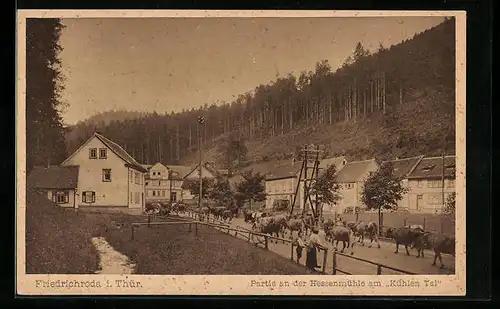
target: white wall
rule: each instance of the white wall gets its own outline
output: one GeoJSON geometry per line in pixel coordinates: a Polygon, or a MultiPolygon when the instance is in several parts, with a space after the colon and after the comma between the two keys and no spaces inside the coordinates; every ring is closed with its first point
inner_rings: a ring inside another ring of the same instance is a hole
{"type": "MultiPolygon", "coordinates": [[[[433,184],[441,184],[441,180],[426,180],[428,179],[417,180],[409,179],[408,184],[409,192],[407,193],[408,209],[410,212],[427,213],[439,213],[443,211],[444,207],[442,200],[442,188],[433,186],[433,184]],[[417,196],[422,196],[420,209],[417,209],[417,196]]],[[[449,194],[455,193],[455,180],[445,179],[444,194],[445,192],[445,204],[449,194]]]]}
{"type": "Polygon", "coordinates": [[[146,201],[145,190],[145,174],[138,171],[132,168],[128,168],[128,206],[131,208],[139,208],[144,209],[145,199],[146,201]]]}
{"type": "MultiPolygon", "coordinates": [[[[125,167],[125,162],[108,148],[107,153],[107,159],[89,159],[89,148],[97,148],[99,157],[99,148],[107,148],[98,138],[93,137],[90,141],[69,159],[64,165],[79,165],[78,186],[78,198],[77,202],[79,206],[129,206],[128,181],[128,172],[129,168],[125,167]],[[82,191],[95,191],[95,203],[91,204],[82,202],[82,191]],[[102,182],[102,169],[111,169],[111,182],[102,182]]],[[[137,193],[140,189],[132,185],[135,189],[137,193]]],[[[134,203],[133,207],[141,207],[134,203]]]]}

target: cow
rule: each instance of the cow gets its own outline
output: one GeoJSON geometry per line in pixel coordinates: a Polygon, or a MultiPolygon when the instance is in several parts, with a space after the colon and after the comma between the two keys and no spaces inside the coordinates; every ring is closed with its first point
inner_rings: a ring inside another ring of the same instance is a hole
{"type": "Polygon", "coordinates": [[[333,225],[325,231],[326,232],[333,245],[334,240],[336,243],[333,250],[338,251],[338,242],[341,241],[343,242],[343,247],[340,253],[343,253],[346,247],[346,245],[351,248],[350,254],[353,255],[354,245],[355,243],[353,235],[353,231],[347,227],[338,225],[333,225]]]}
{"type": "Polygon", "coordinates": [[[224,221],[231,222],[231,221],[233,217],[233,212],[229,209],[225,209],[222,213],[222,218],[224,221]]]}
{"type": "Polygon", "coordinates": [[[161,204],[157,202],[154,202],[150,203],[146,203],[145,207],[145,211],[148,215],[157,214],[159,213],[161,208],[161,204]]]}
{"type": "Polygon", "coordinates": [[[302,233],[304,229],[304,221],[301,219],[296,219],[290,218],[290,219],[284,222],[284,227],[283,225],[284,230],[288,230],[290,233],[290,239],[292,239],[292,237],[293,231],[297,231],[299,236],[303,234],[302,233]]]}
{"type": "Polygon", "coordinates": [[[417,258],[421,256],[424,257],[423,252],[425,248],[433,249],[435,254],[432,265],[435,266],[436,264],[436,260],[438,257],[441,265],[440,268],[445,268],[442,260],[441,253],[449,254],[455,257],[455,237],[441,234],[434,232],[427,232],[420,235],[417,239],[415,243],[416,248],[418,253],[417,258]]]}
{"type": "Polygon", "coordinates": [[[417,240],[422,234],[422,232],[416,229],[412,229],[408,227],[403,227],[399,228],[389,228],[387,232],[389,238],[394,238],[396,246],[395,254],[398,254],[399,250],[399,245],[401,244],[405,246],[406,252],[409,257],[410,255],[409,251],[407,246],[414,245],[417,240]]]}
{"type": "Polygon", "coordinates": [[[333,239],[331,238],[331,234],[330,232],[333,227],[334,225],[335,227],[335,222],[331,219],[327,219],[327,220],[323,222],[322,226],[325,233],[325,240],[329,242],[333,242],[333,239]]]}
{"type": "MultiPolygon", "coordinates": [[[[269,234],[271,237],[274,234],[279,238],[282,231],[282,222],[277,222],[272,218],[274,217],[263,217],[265,218],[260,218],[256,223],[253,228],[256,231],[263,234],[269,234]]],[[[277,244],[277,239],[276,242],[277,244]]]]}
{"type": "Polygon", "coordinates": [[[367,233],[370,238],[370,243],[369,248],[373,247],[372,246],[373,241],[375,240],[378,246],[378,248],[381,248],[380,245],[378,237],[379,228],[377,223],[373,221],[371,221],[367,223],[367,224],[363,222],[359,222],[359,223],[356,227],[356,231],[359,237],[358,243],[359,241],[364,247],[364,237],[367,233]]]}
{"type": "Polygon", "coordinates": [[[249,209],[244,209],[243,216],[244,214],[244,221],[248,223],[253,222],[253,213],[248,210],[249,209]]]}

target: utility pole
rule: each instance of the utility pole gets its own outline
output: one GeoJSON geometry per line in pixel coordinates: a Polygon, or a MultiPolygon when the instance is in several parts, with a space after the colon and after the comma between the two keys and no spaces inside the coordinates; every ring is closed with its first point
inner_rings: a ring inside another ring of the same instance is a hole
{"type": "Polygon", "coordinates": [[[445,151],[443,147],[442,158],[442,172],[441,183],[442,203],[442,207],[441,211],[443,211],[445,207],[445,195],[444,191],[445,181],[445,151]]]}
{"type": "Polygon", "coordinates": [[[198,127],[198,131],[197,129],[198,135],[198,139],[199,159],[199,193],[198,204],[200,213],[201,215],[202,199],[202,159],[201,138],[201,125],[204,124],[204,117],[200,115],[197,119],[198,127]]]}
{"type": "Polygon", "coordinates": [[[168,175],[169,181],[169,201],[172,202],[172,170],[169,169],[168,175]]]}
{"type": "Polygon", "coordinates": [[[308,156],[307,145],[305,145],[304,148],[304,159],[303,157],[304,162],[305,176],[303,184],[303,208],[302,213],[305,214],[306,212],[307,196],[306,192],[307,188],[308,170],[308,156]]]}

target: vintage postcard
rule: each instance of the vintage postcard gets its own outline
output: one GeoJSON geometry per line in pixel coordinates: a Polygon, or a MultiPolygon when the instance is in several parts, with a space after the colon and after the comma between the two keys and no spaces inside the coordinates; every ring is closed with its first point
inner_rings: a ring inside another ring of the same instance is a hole
{"type": "Polygon", "coordinates": [[[17,294],[24,295],[312,295],[446,296],[466,294],[465,155],[466,13],[458,11],[124,11],[19,10],[18,15],[17,50],[17,294]]]}

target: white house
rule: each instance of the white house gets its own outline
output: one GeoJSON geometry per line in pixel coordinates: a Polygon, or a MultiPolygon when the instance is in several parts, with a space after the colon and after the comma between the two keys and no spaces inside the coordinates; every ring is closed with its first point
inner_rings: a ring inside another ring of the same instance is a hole
{"type": "MultiPolygon", "coordinates": [[[[274,204],[280,201],[287,201],[291,205],[293,204],[295,198],[294,210],[302,210],[304,207],[304,179],[306,178],[305,171],[301,171],[303,163],[302,161],[293,161],[286,164],[276,165],[273,170],[266,172],[266,208],[272,208],[274,204]],[[300,183],[297,189],[297,184],[300,176],[300,183]]],[[[321,159],[318,170],[318,176],[330,165],[335,165],[338,173],[347,163],[345,156],[321,159]]],[[[313,173],[314,162],[308,162],[307,169],[308,167],[307,179],[312,180],[315,176],[313,173]]],[[[310,203],[305,203],[306,211],[308,208],[310,203]]],[[[314,200],[314,196],[310,199],[314,200]]]]}
{"type": "Polygon", "coordinates": [[[56,166],[50,166],[48,167],[34,167],[27,178],[27,187],[43,191],[47,196],[47,198],[62,207],[72,208],[76,208],[77,205],[76,192],[78,181],[79,166],[68,166],[64,167],[56,166]]]}
{"type": "Polygon", "coordinates": [[[61,167],[78,166],[78,177],[77,188],[75,188],[75,207],[116,207],[134,209],[144,209],[145,200],[144,187],[144,176],[147,171],[119,145],[98,133],[94,133],[87,141],[64,161],[61,163],[61,167]]]}
{"type": "Polygon", "coordinates": [[[422,159],[415,168],[408,176],[408,186],[410,190],[408,194],[408,208],[411,212],[430,213],[441,213],[444,209],[446,201],[449,195],[456,193],[455,184],[455,178],[456,156],[445,156],[444,161],[442,157],[427,157],[422,159]],[[444,203],[443,200],[443,192],[444,194],[444,203]],[[443,185],[444,178],[444,187],[443,185]]]}
{"type": "MultiPolygon", "coordinates": [[[[360,207],[364,208],[365,206],[362,202],[362,194],[366,178],[377,170],[378,166],[374,159],[369,160],[348,162],[337,174],[337,182],[340,187],[340,192],[341,198],[337,205],[328,207],[328,212],[342,213],[347,209],[354,209],[354,207],[360,207]]],[[[327,212],[326,208],[324,211],[327,212]]]]}
{"type": "MultiPolygon", "coordinates": [[[[190,171],[186,173],[182,179],[183,180],[182,187],[182,192],[183,200],[187,202],[195,202],[195,197],[189,189],[192,183],[194,182],[198,183],[200,176],[200,164],[190,168],[190,171]]],[[[215,179],[219,175],[223,175],[217,171],[209,162],[202,164],[201,172],[202,178],[215,179]]]]}
{"type": "Polygon", "coordinates": [[[403,197],[398,203],[398,209],[410,210],[410,206],[411,198],[412,194],[410,190],[408,176],[413,172],[424,156],[418,156],[414,157],[385,161],[381,163],[381,167],[389,163],[392,164],[393,170],[393,175],[394,179],[400,179],[402,186],[408,190],[403,196],[403,197]]]}
{"type": "Polygon", "coordinates": [[[192,169],[190,167],[174,165],[164,165],[159,162],[153,165],[141,165],[149,171],[146,175],[145,179],[146,201],[172,201],[172,202],[184,200],[182,185],[184,176],[192,169]]]}

